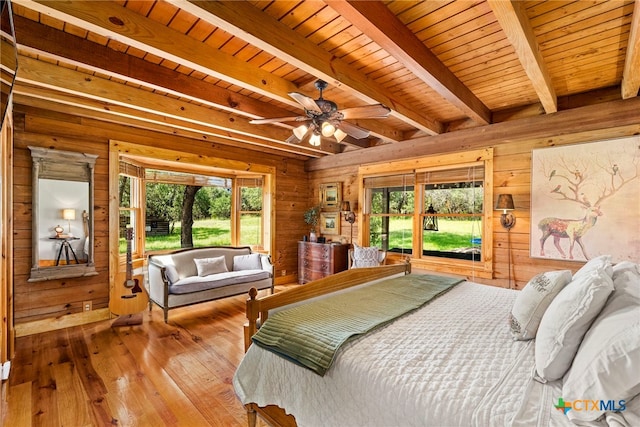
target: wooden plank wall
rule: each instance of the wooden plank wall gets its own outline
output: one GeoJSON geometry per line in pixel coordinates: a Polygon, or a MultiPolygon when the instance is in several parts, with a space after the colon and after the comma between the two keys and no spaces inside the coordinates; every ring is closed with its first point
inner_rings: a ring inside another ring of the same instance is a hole
{"type": "MultiPolygon", "coordinates": [[[[500,142],[490,146],[494,146],[494,197],[500,194],[511,193],[514,197],[516,224],[510,233],[511,237],[512,287],[522,288],[532,277],[541,272],[550,270],[565,269],[575,271],[584,263],[578,262],[536,259],[529,256],[529,244],[530,238],[537,240],[539,236],[530,236],[530,210],[531,154],[533,149],[627,136],[640,133],[640,124],[636,125],[606,129],[607,123],[602,120],[603,130],[566,134],[566,129],[558,129],[558,136],[546,138],[534,138],[513,142],[500,142]]],[[[360,210],[359,204],[353,204],[357,197],[357,177],[358,165],[350,165],[314,170],[309,173],[309,183],[314,192],[308,204],[317,203],[319,184],[330,182],[342,182],[344,200],[350,201],[353,210],[355,205],[360,210]]],[[[499,225],[500,212],[494,214],[493,234],[494,256],[494,281],[474,277],[473,281],[504,287],[509,287],[508,254],[508,233],[499,225]]],[[[342,219],[341,234],[348,236],[349,224],[342,219]]],[[[354,223],[354,238],[356,242],[358,222],[354,223]]],[[[373,164],[372,156],[362,155],[363,159],[370,158],[373,164]]]]}
{"type": "MultiPolygon", "coordinates": [[[[68,315],[82,316],[82,301],[92,301],[93,311],[107,308],[109,291],[108,280],[108,161],[109,139],[115,139],[148,146],[150,151],[156,148],[179,149],[234,160],[254,159],[258,163],[276,168],[276,190],[275,201],[277,238],[272,256],[275,266],[277,282],[294,282],[297,269],[297,242],[307,230],[302,218],[309,197],[304,164],[300,159],[268,154],[207,142],[195,141],[191,139],[28,107],[16,105],[14,153],[14,197],[13,212],[15,220],[14,246],[15,250],[15,321],[16,325],[48,319],[59,319],[68,315]],[[31,229],[32,213],[31,170],[32,164],[28,145],[88,153],[98,155],[95,171],[95,260],[98,276],[28,283],[31,264],[31,229]]],[[[78,323],[92,321],[89,317],[83,322],[81,318],[78,323]]]]}
{"type": "MultiPolygon", "coordinates": [[[[276,244],[272,255],[275,266],[277,283],[295,282],[297,269],[297,241],[310,231],[302,219],[305,210],[318,203],[320,183],[342,182],[343,200],[351,201],[352,209],[361,209],[357,200],[357,164],[344,165],[337,161],[327,167],[311,169],[298,158],[292,158],[155,132],[23,106],[15,106],[14,186],[15,316],[16,324],[83,314],[81,302],[91,300],[94,310],[108,307],[108,238],[107,233],[108,215],[107,164],[109,139],[114,139],[145,145],[151,150],[155,147],[183,150],[236,160],[257,159],[261,163],[276,168],[276,244]],[[31,160],[27,145],[32,145],[85,152],[99,155],[96,171],[96,247],[95,256],[98,275],[93,277],[28,283],[31,255],[31,160]]],[[[557,127],[556,136],[542,136],[535,134],[536,129],[529,130],[534,136],[527,138],[522,129],[516,143],[506,140],[514,134],[506,131],[497,142],[484,144],[494,147],[494,194],[511,193],[515,197],[517,223],[511,234],[513,273],[518,287],[522,287],[534,274],[551,269],[577,269],[582,264],[577,262],[540,260],[529,257],[530,162],[532,149],[558,145],[579,143],[640,133],[640,124],[619,126],[608,124],[615,121],[605,107],[599,118],[593,117],[588,122],[597,124],[598,128],[572,133],[566,128],[557,127]]],[[[500,227],[497,214],[494,223],[494,280],[482,282],[507,287],[508,268],[507,233],[500,227]]],[[[457,138],[452,134],[442,135],[451,146],[467,145],[468,132],[457,138]]],[[[341,236],[349,238],[349,224],[341,218],[341,236]]],[[[371,162],[380,158],[372,156],[358,156],[371,162]]],[[[357,221],[353,228],[354,241],[358,225],[357,221]]],[[[551,115],[544,122],[554,123],[551,115]]]]}

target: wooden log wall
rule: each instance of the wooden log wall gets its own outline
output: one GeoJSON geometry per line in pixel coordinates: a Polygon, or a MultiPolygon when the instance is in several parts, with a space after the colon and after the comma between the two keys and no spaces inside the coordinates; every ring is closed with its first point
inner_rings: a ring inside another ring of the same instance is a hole
{"type": "MultiPolygon", "coordinates": [[[[73,316],[82,316],[82,301],[91,301],[94,311],[108,309],[108,150],[110,138],[156,148],[175,149],[233,160],[259,159],[259,163],[276,168],[275,210],[276,214],[276,243],[272,253],[276,274],[276,283],[295,282],[297,270],[297,241],[310,231],[302,218],[305,210],[318,203],[320,183],[342,182],[343,200],[349,200],[354,211],[362,209],[357,198],[357,168],[360,163],[372,163],[387,158],[403,158],[430,155],[445,151],[438,147],[448,147],[448,152],[490,146],[494,148],[494,194],[511,193],[515,198],[517,222],[511,233],[513,276],[519,288],[538,272],[554,269],[578,269],[582,264],[577,262],[541,260],[529,257],[529,226],[531,149],[640,134],[639,101],[634,99],[609,103],[566,114],[560,113],[539,118],[515,120],[513,126],[494,125],[477,131],[472,129],[441,135],[422,142],[411,141],[368,149],[366,153],[350,154],[304,162],[301,157],[284,156],[271,152],[259,152],[203,140],[125,126],[22,105],[15,105],[14,180],[13,187],[15,324],[20,325],[41,321],[50,322],[73,316]],[[91,153],[99,156],[96,167],[95,192],[95,258],[98,275],[93,277],[28,283],[31,258],[31,162],[28,145],[91,153]]],[[[482,282],[500,286],[508,286],[508,267],[507,234],[500,226],[497,214],[494,220],[494,279],[482,282]]],[[[348,239],[350,226],[341,216],[341,236],[348,239]]],[[[357,221],[353,228],[354,242],[358,233],[357,221]]],[[[84,323],[93,320],[90,316],[77,322],[84,323]]]]}
{"type": "MultiPolygon", "coordinates": [[[[537,240],[538,236],[530,236],[530,208],[531,158],[533,149],[564,145],[590,142],[640,134],[640,122],[637,109],[638,99],[625,104],[609,103],[587,108],[582,118],[584,130],[575,132],[559,123],[558,117],[553,115],[534,118],[536,125],[530,127],[530,138],[523,126],[524,120],[513,121],[513,126],[503,123],[505,128],[519,129],[518,139],[508,131],[494,131],[495,135],[482,142],[486,129],[477,130],[481,143],[473,143],[473,129],[468,129],[457,138],[455,134],[444,134],[433,138],[431,143],[420,144],[407,141],[392,145],[381,146],[382,151],[358,154],[358,161],[345,156],[339,161],[327,162],[325,157],[308,163],[309,183],[314,192],[307,204],[317,203],[319,184],[330,182],[342,182],[344,200],[350,201],[353,210],[358,190],[357,174],[359,163],[375,163],[392,156],[394,147],[413,144],[410,149],[400,148],[396,150],[412,151],[426,156],[438,153],[438,138],[446,139],[447,146],[462,146],[472,149],[494,147],[494,196],[510,192],[514,197],[516,224],[510,233],[511,249],[511,286],[520,289],[535,275],[548,270],[569,269],[575,272],[584,263],[571,261],[537,259],[529,257],[529,243],[531,239],[537,240]],[[616,118],[622,104],[628,107],[626,112],[627,118],[616,118]],[[548,128],[543,127],[546,121],[550,122],[548,128]],[[618,125],[625,122],[630,124],[618,125]]],[[[500,215],[497,211],[494,216],[493,237],[494,280],[477,278],[473,281],[509,288],[509,258],[508,243],[509,235],[499,222],[500,215]]],[[[341,227],[342,235],[348,235],[349,224],[342,220],[341,227]]],[[[569,114],[568,119],[580,121],[580,112],[569,114]]],[[[357,236],[358,221],[354,225],[354,236],[357,236]]],[[[355,203],[358,211],[362,208],[359,203],[355,203]]],[[[493,208],[492,202],[486,205],[493,208]]]]}
{"type": "MultiPolygon", "coordinates": [[[[256,163],[276,167],[276,192],[275,197],[276,223],[276,244],[272,254],[276,275],[276,282],[295,282],[297,270],[297,241],[307,232],[303,217],[309,197],[303,158],[288,157],[270,153],[254,152],[226,145],[201,141],[74,116],[15,104],[14,153],[14,198],[13,202],[15,266],[14,286],[15,292],[15,318],[16,330],[22,325],[54,321],[66,326],[61,319],[76,316],[75,323],[86,323],[96,319],[82,312],[82,301],[91,301],[93,312],[107,312],[109,291],[108,202],[109,139],[114,139],[148,146],[149,151],[155,148],[175,149],[233,160],[256,159],[256,163]],[[31,241],[32,165],[29,145],[98,155],[95,171],[95,261],[97,276],[29,283],[32,253],[31,241]]],[[[37,332],[36,328],[26,329],[37,332]]]]}

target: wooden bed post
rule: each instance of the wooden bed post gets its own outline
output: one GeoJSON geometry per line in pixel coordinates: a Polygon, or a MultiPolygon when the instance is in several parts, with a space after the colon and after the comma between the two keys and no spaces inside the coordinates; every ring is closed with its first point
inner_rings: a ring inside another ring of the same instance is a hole
{"type": "Polygon", "coordinates": [[[251,338],[257,331],[257,321],[259,313],[256,309],[256,299],[258,292],[256,288],[252,287],[249,291],[249,297],[246,302],[246,316],[248,321],[244,326],[244,342],[245,352],[248,350],[251,344],[251,338]]]}
{"type": "Polygon", "coordinates": [[[247,411],[247,415],[248,427],[256,427],[257,421],[257,413],[254,408],[255,404],[246,404],[245,407],[247,411]]]}

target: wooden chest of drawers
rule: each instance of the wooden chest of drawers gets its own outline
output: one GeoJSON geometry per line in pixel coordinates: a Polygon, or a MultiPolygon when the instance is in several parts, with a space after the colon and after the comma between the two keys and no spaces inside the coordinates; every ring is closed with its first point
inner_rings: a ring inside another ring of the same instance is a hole
{"type": "Polygon", "coordinates": [[[316,243],[300,241],[298,244],[298,283],[303,284],[347,269],[347,259],[348,245],[316,243]]]}

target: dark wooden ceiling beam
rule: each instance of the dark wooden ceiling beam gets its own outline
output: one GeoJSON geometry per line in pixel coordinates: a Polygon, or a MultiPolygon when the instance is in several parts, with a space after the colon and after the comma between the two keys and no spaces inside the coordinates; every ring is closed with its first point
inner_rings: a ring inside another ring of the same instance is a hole
{"type": "Polygon", "coordinates": [[[12,0],[17,4],[29,9],[55,18],[84,29],[174,62],[257,93],[277,100],[298,109],[299,104],[288,96],[288,93],[298,89],[292,82],[278,77],[258,67],[247,63],[184,34],[174,30],[110,1],[78,1],[12,0]]]}
{"type": "MultiPolygon", "coordinates": [[[[263,140],[259,143],[255,140],[251,143],[243,141],[226,139],[213,134],[205,129],[200,131],[177,128],[169,124],[163,124],[135,119],[123,119],[107,113],[81,107],[70,106],[59,101],[59,97],[63,99],[67,96],[60,94],[54,96],[34,98],[32,94],[27,95],[17,92],[14,101],[14,110],[21,113],[37,110],[41,111],[38,115],[43,117],[55,113],[61,113],[66,117],[79,117],[79,126],[90,126],[99,128],[101,132],[108,132],[113,127],[124,127],[129,130],[129,133],[148,136],[153,135],[158,139],[158,133],[164,135],[162,139],[177,138],[183,138],[183,142],[189,140],[194,144],[217,144],[223,147],[233,147],[241,149],[248,149],[288,158],[303,160],[323,156],[319,153],[308,151],[299,147],[291,147],[287,149],[281,145],[265,145],[263,140]]],[[[80,131],[75,132],[76,136],[86,135],[86,131],[80,131]]],[[[115,139],[122,138],[112,133],[107,138],[115,139]]],[[[70,132],[69,128],[65,126],[65,132],[70,132]]],[[[39,91],[46,91],[46,89],[39,89],[39,91]]]]}
{"type": "Polygon", "coordinates": [[[491,124],[491,112],[417,37],[391,12],[387,6],[378,1],[328,1],[326,3],[401,63],[417,77],[432,88],[445,99],[454,105],[472,119],[481,124],[491,124]]]}
{"type": "Polygon", "coordinates": [[[54,88],[62,92],[107,102],[140,111],[148,111],[174,118],[236,133],[260,137],[264,139],[279,142],[286,140],[291,134],[289,130],[272,127],[260,129],[261,133],[256,132],[256,126],[250,124],[248,119],[233,113],[219,111],[164,96],[113,81],[55,65],[24,56],[19,56],[20,65],[16,79],[21,82],[43,87],[54,88]]]}
{"type": "MultiPolygon", "coordinates": [[[[222,112],[182,101],[168,98],[164,96],[111,81],[23,56],[19,56],[20,66],[17,77],[18,82],[45,88],[52,88],[75,97],[70,103],[77,102],[76,106],[84,106],[88,108],[82,99],[85,98],[109,103],[108,108],[102,107],[104,111],[126,118],[142,118],[142,120],[160,120],[161,124],[174,119],[175,126],[192,129],[194,125],[209,129],[220,134],[227,134],[229,138],[256,138],[285,145],[285,141],[291,134],[289,130],[275,127],[260,127],[250,124],[247,118],[234,113],[222,112]],[[146,113],[154,113],[154,119],[144,118],[146,113]]],[[[330,155],[339,151],[338,144],[333,144],[323,140],[323,145],[317,149],[330,155]]],[[[28,96],[28,88],[23,92],[28,96]]]]}
{"type": "Polygon", "coordinates": [[[14,21],[18,46],[26,51],[44,55],[54,59],[97,72],[186,98],[220,109],[254,118],[292,115],[290,111],[223,88],[132,56],[95,43],[90,41],[19,16],[15,16],[14,21]]]}
{"type": "Polygon", "coordinates": [[[625,99],[638,96],[640,89],[640,1],[636,0],[634,7],[633,14],[630,26],[630,33],[627,48],[621,87],[622,94],[622,98],[625,99]]]}
{"type": "Polygon", "coordinates": [[[170,119],[165,122],[151,113],[143,115],[138,114],[125,117],[106,112],[110,107],[107,103],[85,99],[79,100],[70,95],[59,93],[52,89],[36,88],[24,89],[23,85],[19,83],[16,87],[14,102],[16,111],[24,111],[30,109],[39,109],[45,111],[55,112],[103,123],[100,127],[104,128],[106,123],[137,129],[141,132],[150,131],[172,136],[187,138],[199,143],[217,143],[221,145],[257,150],[267,153],[305,160],[309,158],[321,157],[325,154],[302,147],[279,144],[247,137],[240,139],[218,134],[209,129],[195,125],[188,127],[174,124],[170,119]]]}
{"type": "Polygon", "coordinates": [[[510,0],[488,0],[489,5],[514,49],[546,112],[551,113],[557,112],[557,97],[547,67],[532,29],[523,7],[523,2],[510,0]]]}
{"type": "MultiPolygon", "coordinates": [[[[442,132],[442,123],[423,115],[385,88],[377,84],[357,69],[323,49],[277,20],[267,15],[249,2],[214,2],[167,0],[184,10],[198,17],[295,66],[344,90],[348,90],[355,96],[368,103],[381,103],[391,108],[393,116],[429,134],[436,134],[442,132]]],[[[391,139],[383,134],[376,134],[382,138],[391,139]]]]}

